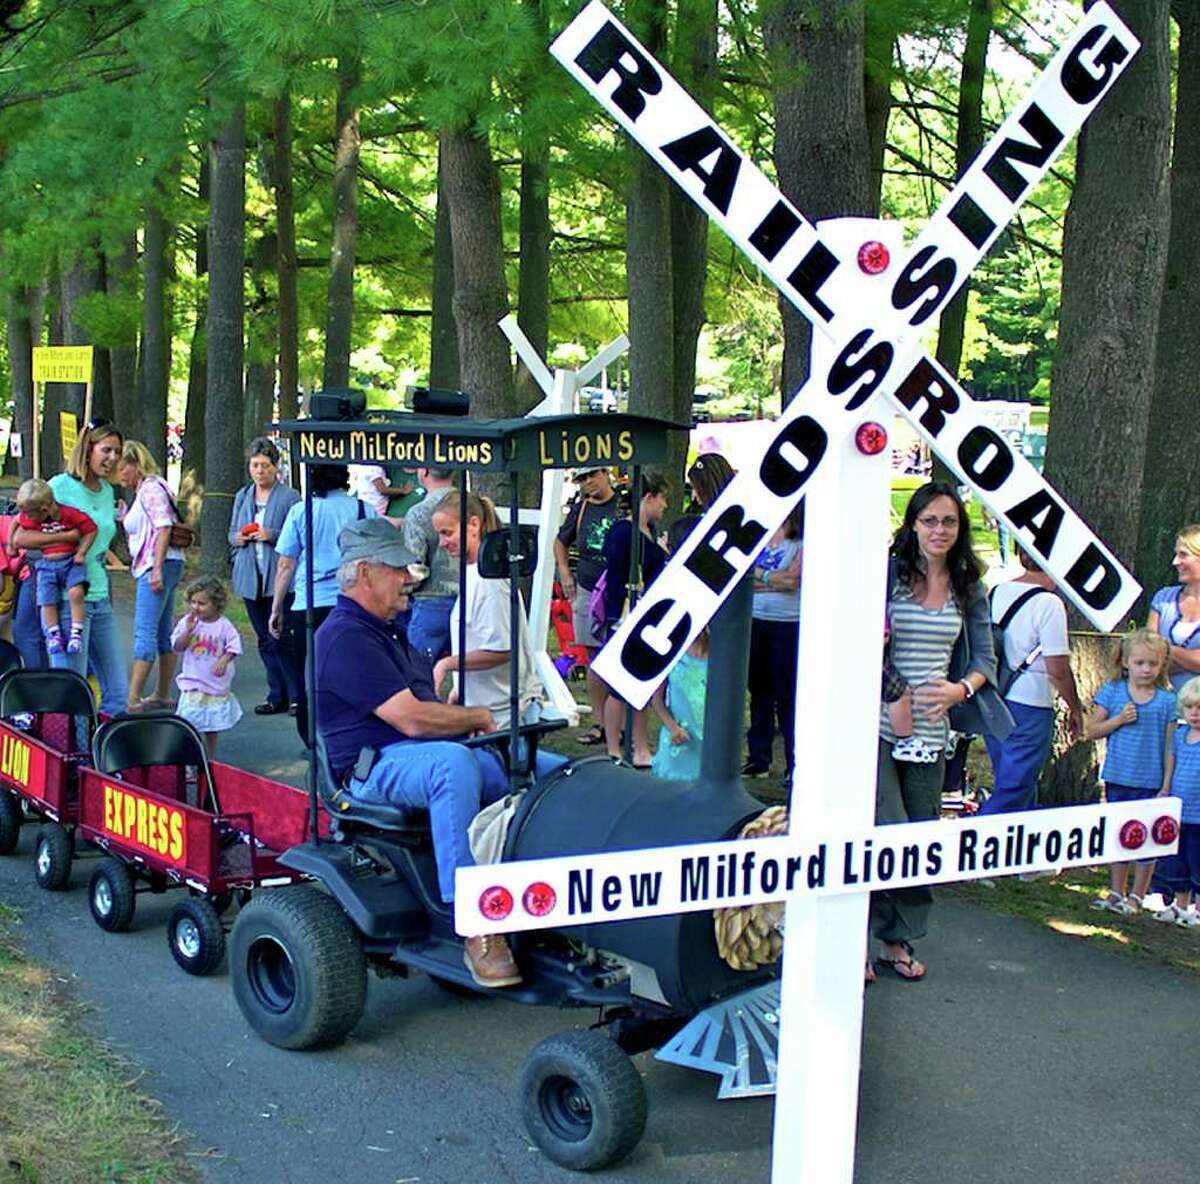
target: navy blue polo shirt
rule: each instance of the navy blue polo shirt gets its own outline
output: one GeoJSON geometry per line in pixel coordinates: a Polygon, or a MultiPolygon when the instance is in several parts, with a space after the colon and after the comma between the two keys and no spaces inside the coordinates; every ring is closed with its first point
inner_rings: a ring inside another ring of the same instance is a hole
{"type": "Polygon", "coordinates": [[[318,729],[326,745],[332,770],[339,779],[352,769],[363,746],[381,748],[405,739],[404,735],[374,714],[375,709],[403,690],[409,690],[419,701],[439,701],[432,682],[432,670],[427,658],[409,648],[405,635],[393,633],[391,622],[377,618],[345,595],[339,595],[336,605],[314,637],[317,678],[316,696],[318,729]]]}

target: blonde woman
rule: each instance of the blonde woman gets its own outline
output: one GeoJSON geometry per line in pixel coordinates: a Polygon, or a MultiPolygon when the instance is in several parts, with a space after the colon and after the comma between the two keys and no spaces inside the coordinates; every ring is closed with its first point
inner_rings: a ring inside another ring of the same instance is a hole
{"type": "Polygon", "coordinates": [[[1183,527],[1177,535],[1172,563],[1177,573],[1177,584],[1159,589],[1153,596],[1146,626],[1165,639],[1170,647],[1168,674],[1173,687],[1177,690],[1200,672],[1200,523],[1183,527]]]}

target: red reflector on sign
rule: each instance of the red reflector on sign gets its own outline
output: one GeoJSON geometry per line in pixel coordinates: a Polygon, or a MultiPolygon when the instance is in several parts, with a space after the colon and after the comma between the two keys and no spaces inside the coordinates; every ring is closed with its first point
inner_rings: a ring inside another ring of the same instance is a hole
{"type": "Polygon", "coordinates": [[[1151,832],[1154,842],[1161,845],[1168,845],[1176,842],[1180,834],[1179,825],[1172,816],[1162,816],[1155,821],[1152,827],[1151,832]]]}
{"type": "Polygon", "coordinates": [[[526,912],[535,917],[543,917],[553,910],[557,901],[556,893],[550,885],[544,882],[535,882],[527,887],[522,896],[522,903],[526,912]]]}
{"type": "Polygon", "coordinates": [[[502,886],[494,886],[484,890],[479,899],[479,908],[481,913],[490,920],[502,920],[508,917],[512,912],[514,901],[511,893],[502,886]]]}
{"type": "Polygon", "coordinates": [[[886,270],[890,262],[890,253],[884,244],[875,240],[862,244],[857,253],[857,261],[861,271],[868,275],[877,275],[886,270]]]}
{"type": "Polygon", "coordinates": [[[859,426],[855,434],[855,444],[859,451],[865,455],[876,455],[884,450],[888,443],[888,435],[886,430],[880,423],[869,421],[859,426]]]}
{"type": "Polygon", "coordinates": [[[1122,826],[1119,833],[1119,841],[1122,847],[1128,850],[1135,850],[1141,848],[1146,842],[1148,835],[1148,829],[1144,823],[1136,819],[1131,819],[1122,826]]]}

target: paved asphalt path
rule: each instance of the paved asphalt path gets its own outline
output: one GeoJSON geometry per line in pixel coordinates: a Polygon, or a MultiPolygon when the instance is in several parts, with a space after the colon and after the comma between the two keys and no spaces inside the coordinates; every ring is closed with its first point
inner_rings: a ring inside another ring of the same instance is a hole
{"type": "MultiPolygon", "coordinates": [[[[210,1184],[251,1181],[314,1184],[345,1179],[364,1184],[494,1184],[578,1180],[545,1160],[526,1138],[515,1109],[515,1080],[524,1057],[540,1038],[592,1017],[489,1000],[447,997],[426,978],[370,980],[366,1014],[343,1047],[318,1053],[289,1053],[265,1045],[249,1031],[234,1003],[225,969],[201,980],[178,971],[166,948],[164,924],[172,899],[141,896],[132,932],[108,936],[92,922],[84,899],[89,863],[77,864],[68,892],[44,893],[33,884],[30,856],[35,828],[26,827],[18,854],[0,861],[0,899],[22,911],[21,935],[31,954],[54,965],[91,1009],[91,1026],[146,1072],[139,1082],[191,1136],[210,1184]]],[[[868,992],[857,1177],[863,1184],[1010,1184],[1024,1180],[1065,1184],[1192,1184],[1200,1175],[1189,1112],[1200,1087],[1200,1059],[1193,1052],[1200,987],[1187,977],[1151,964],[1123,958],[1020,921],[944,899],[934,912],[934,933],[920,948],[931,972],[920,986],[884,978],[868,992]]],[[[624,1164],[599,1179],[644,1184],[753,1184],[769,1180],[770,1101],[715,1102],[715,1078],[657,1063],[648,1055],[638,1058],[651,1102],[646,1138],[624,1164]]],[[[278,775],[300,775],[299,747],[291,720],[249,716],[222,744],[222,758],[278,775]]],[[[262,699],[262,672],[252,655],[239,664],[238,685],[246,706],[262,699]]]]}

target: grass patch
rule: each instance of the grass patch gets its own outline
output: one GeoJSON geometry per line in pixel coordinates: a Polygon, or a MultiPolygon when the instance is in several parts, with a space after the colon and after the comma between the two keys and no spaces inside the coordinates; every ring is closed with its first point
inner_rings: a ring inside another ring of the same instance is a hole
{"type": "Polygon", "coordinates": [[[973,881],[961,883],[945,890],[951,895],[1000,913],[1019,916],[1065,935],[1128,956],[1151,958],[1189,973],[1200,973],[1200,933],[1155,921],[1150,913],[1144,912],[1127,916],[1091,909],[1091,905],[1109,886],[1107,867],[1070,870],[1055,878],[1023,883],[1017,876],[998,878],[990,888],[973,881]]]}
{"type": "Polygon", "coordinates": [[[17,915],[0,904],[0,1100],[0,1180],[34,1184],[192,1184],[199,1178],[187,1159],[184,1142],[153,1101],[136,1092],[137,1070],[121,1062],[102,1044],[85,1033],[79,1021],[79,1006],[71,1001],[50,971],[24,958],[11,935],[17,915]]]}

